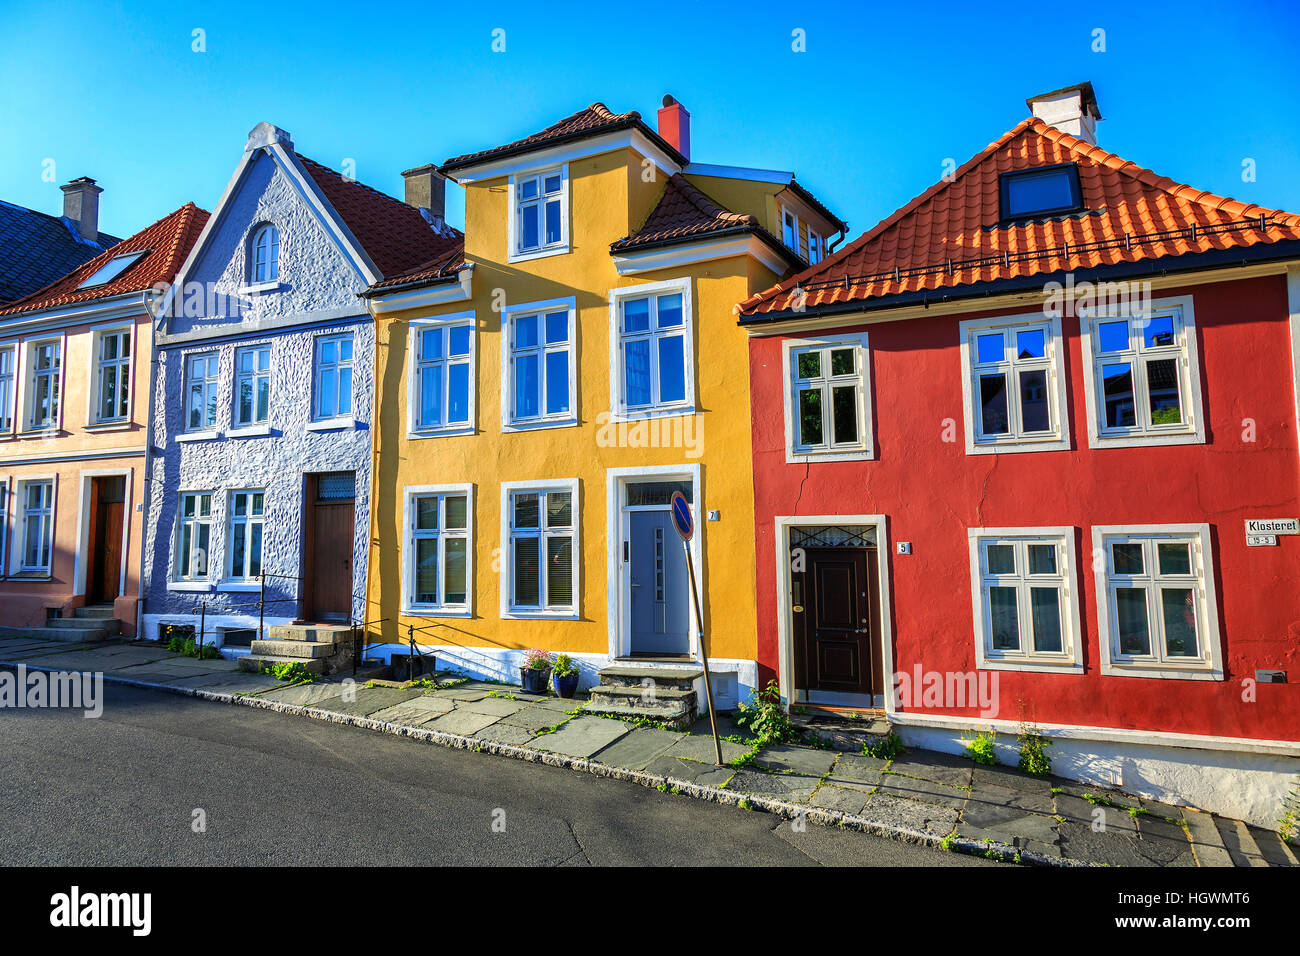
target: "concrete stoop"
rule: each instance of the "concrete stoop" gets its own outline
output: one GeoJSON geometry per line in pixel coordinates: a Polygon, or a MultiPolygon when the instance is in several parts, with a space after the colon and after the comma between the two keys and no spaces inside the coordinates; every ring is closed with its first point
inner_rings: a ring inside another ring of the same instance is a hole
{"type": "Polygon", "coordinates": [[[66,643],[94,643],[108,641],[121,634],[122,622],[115,618],[112,605],[77,607],[72,618],[49,618],[43,626],[0,626],[0,638],[27,638],[66,643]]]}
{"type": "Polygon", "coordinates": [[[601,682],[590,690],[590,700],[582,709],[588,713],[623,717],[652,719],[671,729],[687,730],[697,717],[697,696],[693,683],[703,677],[703,671],[695,668],[668,668],[619,664],[605,667],[597,672],[601,682]]]}
{"type": "Polygon", "coordinates": [[[828,711],[801,710],[797,705],[791,712],[791,721],[800,731],[806,739],[810,738],[831,749],[842,752],[862,753],[864,746],[882,743],[891,731],[888,719],[882,715],[849,716],[828,711]]]}
{"type": "Polygon", "coordinates": [[[296,624],[270,626],[265,639],[252,640],[249,654],[237,658],[239,670],[257,673],[275,665],[299,663],[306,671],[321,675],[335,674],[351,667],[354,651],[351,628],[332,625],[315,625],[296,624]]]}

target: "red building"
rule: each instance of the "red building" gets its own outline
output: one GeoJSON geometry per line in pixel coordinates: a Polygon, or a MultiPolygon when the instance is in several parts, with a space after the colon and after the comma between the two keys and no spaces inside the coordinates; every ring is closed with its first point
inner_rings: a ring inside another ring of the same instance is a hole
{"type": "Polygon", "coordinates": [[[1029,721],[1051,738],[1055,772],[1273,824],[1288,782],[1300,769],[1300,343],[1300,217],[1212,195],[1142,169],[1094,144],[1098,108],[1089,83],[1029,100],[1033,115],[890,217],[808,270],[740,305],[750,349],[758,553],[759,661],[790,702],[884,707],[904,742],[956,753],[976,730],[997,730],[1004,761],[1015,764],[1019,724],[1029,721]]]}

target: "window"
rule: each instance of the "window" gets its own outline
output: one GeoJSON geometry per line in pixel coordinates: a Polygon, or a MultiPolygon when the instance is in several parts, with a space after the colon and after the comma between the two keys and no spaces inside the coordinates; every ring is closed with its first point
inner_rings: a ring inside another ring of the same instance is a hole
{"type": "Polygon", "coordinates": [[[1069,443],[1064,424],[1068,421],[1064,395],[1063,349],[1059,319],[1023,316],[1007,318],[970,320],[960,323],[962,339],[961,350],[965,389],[963,397],[966,411],[967,453],[1058,450],[1068,449],[1069,443]]]}
{"type": "Polygon", "coordinates": [[[211,494],[205,492],[181,493],[176,558],[176,579],[180,581],[197,581],[207,579],[211,513],[211,494]]]}
{"type": "Polygon", "coordinates": [[[815,264],[820,261],[825,256],[824,241],[821,236],[809,229],[808,234],[808,253],[807,260],[810,265],[815,264]]]}
{"type": "Polygon", "coordinates": [[[29,404],[28,424],[31,429],[55,428],[58,424],[61,356],[61,339],[33,343],[30,348],[32,395],[29,404]]]}
{"type": "Polygon", "coordinates": [[[269,417],[270,363],[270,345],[258,345],[236,350],[236,397],[235,420],[238,425],[247,426],[266,423],[269,417]]]}
{"type": "Polygon", "coordinates": [[[1000,178],[1000,195],[1002,220],[1010,220],[1075,212],[1083,208],[1077,166],[1072,163],[1062,165],[1005,173],[1000,178]]]}
{"type": "Polygon", "coordinates": [[[472,579],[470,548],[472,487],[467,485],[407,489],[406,522],[408,530],[407,550],[404,556],[404,607],[414,611],[434,611],[465,615],[469,613],[469,596],[472,579]]]}
{"type": "Polygon", "coordinates": [[[230,556],[228,574],[229,580],[238,581],[258,578],[262,571],[262,556],[264,492],[260,490],[232,491],[230,499],[229,538],[229,552],[230,556]]]}
{"type": "Polygon", "coordinates": [[[263,225],[254,232],[251,244],[250,269],[250,283],[255,284],[272,283],[278,281],[279,268],[278,264],[279,242],[278,229],[270,223],[263,225]]]}
{"type": "Polygon", "coordinates": [[[538,303],[506,313],[507,333],[503,338],[503,346],[507,351],[503,365],[503,426],[509,428],[543,427],[575,423],[576,418],[571,399],[574,387],[573,336],[573,307],[571,302],[558,309],[538,303]]]}
{"type": "Polygon", "coordinates": [[[1102,667],[1103,674],[1131,674],[1137,676],[1223,679],[1219,642],[1209,528],[1208,524],[1179,526],[1095,527],[1092,532],[1099,559],[1096,564],[1102,667]]]}
{"type": "Polygon", "coordinates": [[[659,412],[689,413],[694,407],[693,324],[690,280],[679,280],[611,291],[611,315],[615,370],[612,380],[613,411],[621,415],[635,416],[659,412]]]}
{"type": "Polygon", "coordinates": [[[506,585],[503,589],[503,616],[530,615],[576,617],[578,586],[577,568],[578,486],[577,479],[535,483],[504,483],[502,487],[503,503],[503,536],[506,547],[506,585]]]}
{"type": "Polygon", "coordinates": [[[867,334],[860,334],[841,338],[810,340],[787,340],[784,344],[787,380],[786,408],[787,460],[792,461],[815,457],[822,460],[870,459],[872,452],[867,396],[869,386],[867,334]]]}
{"type": "Polygon", "coordinates": [[[1162,307],[1158,302],[1143,316],[1091,316],[1085,319],[1084,358],[1090,373],[1087,382],[1090,439],[1094,445],[1202,443],[1204,438],[1200,404],[1199,368],[1190,300],[1188,296],[1175,305],[1162,307]]]}
{"type": "Polygon", "coordinates": [[[800,253],[799,232],[799,222],[797,216],[792,212],[782,207],[782,235],[784,244],[796,252],[800,253]]]}
{"type": "Polygon", "coordinates": [[[567,165],[558,168],[510,177],[512,197],[510,230],[512,235],[511,260],[568,250],[567,208],[568,204],[568,174],[567,165]]]}
{"type": "Polygon", "coordinates": [[[107,284],[116,279],[147,255],[150,250],[143,250],[124,254],[112,258],[78,285],[77,290],[86,289],[107,284]]]}
{"type": "Polygon", "coordinates": [[[316,348],[315,419],[324,419],[350,416],[352,408],[353,337],[351,333],[317,338],[316,348]]]}
{"type": "Polygon", "coordinates": [[[20,502],[22,510],[20,571],[25,572],[50,572],[51,566],[54,495],[54,482],[50,480],[35,480],[20,483],[20,502]]]}
{"type": "Polygon", "coordinates": [[[472,322],[457,321],[448,323],[413,323],[411,329],[413,372],[409,404],[413,415],[412,431],[425,433],[468,430],[472,426],[474,326],[472,322]]]}
{"type": "Polygon", "coordinates": [[[96,382],[96,407],[91,420],[98,423],[125,421],[129,415],[129,384],[131,353],[131,329],[121,329],[102,332],[96,337],[97,359],[96,382]]]}
{"type": "Polygon", "coordinates": [[[973,529],[969,532],[977,658],[979,667],[1034,670],[1083,670],[1078,651],[1079,615],[1072,563],[1075,531],[1069,528],[1028,528],[1024,529],[973,529]]]}
{"type": "Polygon", "coordinates": [[[213,352],[186,356],[186,382],[187,396],[185,430],[190,431],[199,431],[216,428],[218,384],[218,354],[213,352]]]}
{"type": "Polygon", "coordinates": [[[8,431],[12,429],[15,398],[16,374],[16,345],[0,346],[0,431],[8,431]]]}

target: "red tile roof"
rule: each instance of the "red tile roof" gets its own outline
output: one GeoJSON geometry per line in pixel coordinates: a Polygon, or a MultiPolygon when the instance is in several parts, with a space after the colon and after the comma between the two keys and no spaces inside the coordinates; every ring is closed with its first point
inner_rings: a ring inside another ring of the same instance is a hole
{"type": "Polygon", "coordinates": [[[460,242],[437,257],[406,272],[391,276],[372,285],[365,295],[371,296],[378,290],[385,290],[400,287],[430,284],[453,279],[465,265],[463,237],[460,242]]]}
{"type": "Polygon", "coordinates": [[[451,158],[443,163],[441,169],[445,172],[474,165],[480,162],[528,152],[564,142],[625,128],[637,128],[683,166],[687,160],[654,130],[644,123],[636,110],[616,115],[602,103],[597,102],[534,134],[508,144],[451,158]]]}
{"type": "Polygon", "coordinates": [[[53,308],[147,290],[157,283],[170,283],[185,260],[207,221],[209,213],[191,202],[79,267],[45,288],[0,310],[0,316],[53,308]],[[147,249],[146,255],[109,283],[86,289],[78,289],[79,285],[112,259],[125,254],[147,249]]]}
{"type": "Polygon", "coordinates": [[[739,304],[742,321],[758,321],[796,308],[805,313],[900,294],[946,293],[983,283],[1215,251],[1300,239],[1300,216],[1248,204],[1175,182],[1030,117],[957,169],[950,182],[942,180],[822,262],[739,304]],[[999,177],[1004,172],[1072,162],[1078,165],[1084,212],[1052,219],[1006,224],[1001,223],[999,177]]]}
{"type": "Polygon", "coordinates": [[[298,158],[382,275],[388,277],[402,273],[443,255],[463,241],[463,235],[449,227],[443,232],[435,231],[419,210],[357,181],[346,178],[337,172],[298,153],[298,158]]]}
{"type": "Polygon", "coordinates": [[[707,235],[722,232],[750,232],[759,234],[782,248],[780,243],[760,226],[758,218],[752,215],[731,212],[700,190],[682,174],[674,174],[667,181],[663,195],[642,226],[634,233],[611,244],[611,253],[647,245],[657,245],[690,240],[707,235]]]}

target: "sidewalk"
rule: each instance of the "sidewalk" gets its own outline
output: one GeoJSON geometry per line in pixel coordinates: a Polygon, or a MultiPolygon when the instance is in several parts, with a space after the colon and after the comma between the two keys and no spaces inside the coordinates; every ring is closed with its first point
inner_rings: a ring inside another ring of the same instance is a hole
{"type": "MultiPolygon", "coordinates": [[[[780,745],[758,750],[730,739],[721,742],[726,767],[716,767],[707,717],[685,734],[579,712],[585,698],[569,700],[525,694],[517,687],[443,676],[441,687],[370,685],[334,679],[290,686],[268,675],[240,672],[232,661],[187,659],[150,644],[67,644],[24,639],[0,639],[0,665],[57,670],[103,672],[105,678],[394,733],[462,749],[488,752],[631,780],[669,792],[827,825],[836,825],[1003,860],[1044,865],[1187,866],[1298,866],[1297,852],[1274,833],[1226,818],[1062,780],[1032,778],[1012,768],[977,766],[965,758],[909,749],[891,760],[800,745],[780,745]]],[[[745,735],[726,717],[720,719],[719,733],[736,739],[745,735]]]]}

